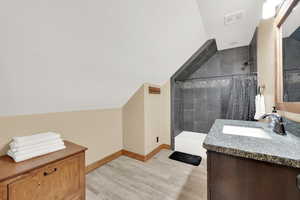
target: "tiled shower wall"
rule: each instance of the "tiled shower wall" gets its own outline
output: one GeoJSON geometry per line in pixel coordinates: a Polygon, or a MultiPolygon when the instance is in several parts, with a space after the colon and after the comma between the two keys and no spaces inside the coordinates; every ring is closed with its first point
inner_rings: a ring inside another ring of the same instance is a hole
{"type": "Polygon", "coordinates": [[[183,118],[183,96],[181,82],[175,82],[173,85],[174,89],[172,90],[174,91],[173,100],[172,104],[174,105],[173,124],[174,137],[181,133],[184,129],[183,118]]]}
{"type": "Polygon", "coordinates": [[[181,82],[183,111],[183,130],[203,133],[207,133],[216,119],[226,119],[226,113],[230,96],[232,80],[230,75],[240,75],[244,74],[247,76],[251,71],[251,65],[245,66],[244,63],[250,60],[250,50],[249,45],[245,47],[243,47],[220,51],[215,55],[206,63],[186,80],[181,82]]]}
{"type": "Polygon", "coordinates": [[[250,55],[249,46],[244,46],[246,47],[242,47],[219,51],[203,65],[186,80],[188,80],[192,79],[207,78],[218,76],[223,76],[235,74],[249,74],[250,72],[250,66],[244,66],[244,63],[250,60],[249,57],[250,55]]]}
{"type": "Polygon", "coordinates": [[[203,133],[207,133],[212,125],[216,119],[225,118],[226,114],[227,103],[229,100],[229,88],[230,80],[212,80],[205,80],[201,81],[195,80],[182,82],[183,100],[183,130],[203,133]]]}

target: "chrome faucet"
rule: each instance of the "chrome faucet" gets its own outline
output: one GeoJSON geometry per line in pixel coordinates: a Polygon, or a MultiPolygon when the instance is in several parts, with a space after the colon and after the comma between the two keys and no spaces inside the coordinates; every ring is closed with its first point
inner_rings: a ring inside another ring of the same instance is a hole
{"type": "Polygon", "coordinates": [[[261,119],[270,118],[271,120],[269,124],[269,126],[272,130],[274,132],[277,134],[282,135],[286,135],[285,129],[283,121],[283,119],[280,115],[275,113],[270,113],[272,114],[266,114],[261,117],[261,119]]]}

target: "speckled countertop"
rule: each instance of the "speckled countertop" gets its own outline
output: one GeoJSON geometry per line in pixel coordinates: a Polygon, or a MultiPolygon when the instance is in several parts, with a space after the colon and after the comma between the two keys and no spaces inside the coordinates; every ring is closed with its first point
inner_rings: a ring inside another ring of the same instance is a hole
{"type": "Polygon", "coordinates": [[[286,136],[278,135],[271,131],[267,123],[246,121],[230,120],[221,120],[217,119],[214,124],[207,136],[202,146],[208,150],[226,154],[251,159],[273,163],[277,164],[296,168],[300,168],[300,139],[299,135],[288,132],[286,136]],[[247,136],[233,135],[223,133],[223,129],[224,125],[235,126],[249,127],[253,127],[262,128],[266,132],[269,137],[267,138],[260,138],[247,136]]]}

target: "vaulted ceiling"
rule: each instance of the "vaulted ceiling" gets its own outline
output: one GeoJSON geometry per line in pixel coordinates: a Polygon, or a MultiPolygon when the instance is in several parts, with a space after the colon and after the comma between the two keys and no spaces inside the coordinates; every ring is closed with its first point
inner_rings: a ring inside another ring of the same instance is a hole
{"type": "Polygon", "coordinates": [[[0,23],[1,27],[0,36],[0,116],[26,114],[109,108],[121,107],[143,83],[163,84],[185,63],[202,44],[210,38],[216,38],[219,49],[230,48],[249,44],[252,36],[261,14],[261,0],[134,0],[17,0],[13,1],[0,1],[0,23]],[[244,19],[236,25],[224,26],[224,15],[241,9],[247,11],[244,19]],[[235,45],[229,44],[236,41],[235,45]]]}
{"type": "Polygon", "coordinates": [[[123,106],[130,97],[143,83],[148,82],[155,84],[164,84],[179,67],[207,40],[197,5],[196,0],[87,0],[15,0],[13,1],[0,1],[0,100],[0,116],[10,115],[70,111],[88,109],[114,108],[123,106]]]}

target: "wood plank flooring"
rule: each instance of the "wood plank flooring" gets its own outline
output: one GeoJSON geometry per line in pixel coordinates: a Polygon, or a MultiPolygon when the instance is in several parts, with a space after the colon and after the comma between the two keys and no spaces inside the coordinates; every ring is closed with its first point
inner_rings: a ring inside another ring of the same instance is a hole
{"type": "Polygon", "coordinates": [[[179,162],[171,160],[167,157],[173,152],[168,150],[163,150],[145,163],[123,156],[122,156],[115,160],[88,174],[87,177],[87,200],[207,200],[207,195],[206,186],[207,182],[206,161],[202,161],[200,166],[197,167],[179,162]]]}

